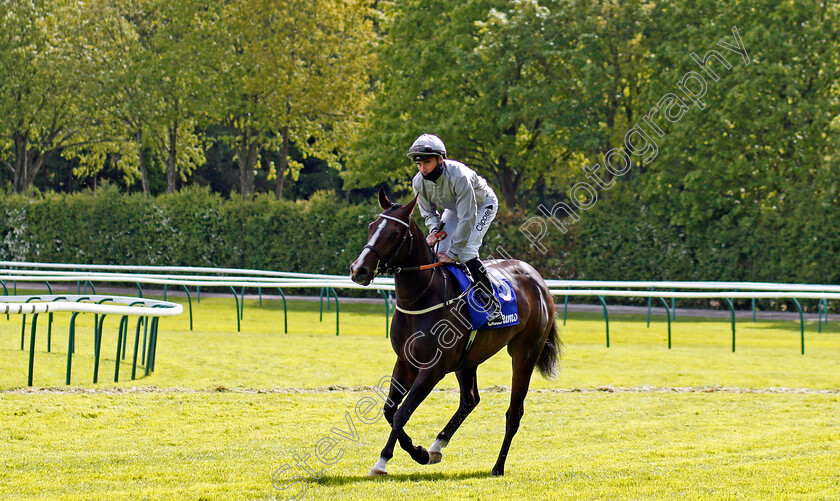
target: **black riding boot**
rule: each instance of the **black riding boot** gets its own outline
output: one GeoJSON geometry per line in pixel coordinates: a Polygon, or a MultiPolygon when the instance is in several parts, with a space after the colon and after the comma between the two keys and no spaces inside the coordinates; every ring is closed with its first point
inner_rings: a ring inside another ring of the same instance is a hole
{"type": "Polygon", "coordinates": [[[470,272],[474,281],[477,291],[475,297],[482,301],[484,309],[489,315],[491,320],[501,315],[501,307],[499,302],[493,293],[493,289],[485,267],[481,262],[479,258],[474,258],[464,263],[470,272]]]}

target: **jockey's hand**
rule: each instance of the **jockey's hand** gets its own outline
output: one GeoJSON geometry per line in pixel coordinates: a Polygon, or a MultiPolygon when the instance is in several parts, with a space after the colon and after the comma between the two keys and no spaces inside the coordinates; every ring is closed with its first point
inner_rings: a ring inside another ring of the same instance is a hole
{"type": "Polygon", "coordinates": [[[427,244],[432,247],[438,242],[446,238],[447,233],[443,231],[434,232],[429,234],[426,239],[427,244]]]}
{"type": "Polygon", "coordinates": [[[442,262],[446,264],[454,264],[455,262],[449,255],[445,253],[439,252],[436,257],[437,257],[438,261],[442,262]]]}

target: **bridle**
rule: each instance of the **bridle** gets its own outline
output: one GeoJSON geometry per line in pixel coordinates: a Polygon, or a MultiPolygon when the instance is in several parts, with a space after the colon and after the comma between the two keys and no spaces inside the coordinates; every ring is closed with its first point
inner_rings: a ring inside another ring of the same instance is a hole
{"type": "Polygon", "coordinates": [[[402,272],[423,270],[435,268],[445,263],[439,262],[426,265],[407,267],[391,266],[391,262],[399,255],[407,240],[409,243],[408,253],[411,254],[414,242],[413,234],[410,230],[410,224],[398,218],[382,213],[379,217],[397,222],[405,226],[406,229],[401,239],[399,244],[388,260],[371,244],[367,244],[363,247],[370,250],[376,255],[378,260],[374,272],[374,276],[381,274],[398,274],[402,272]]]}
{"type": "Polygon", "coordinates": [[[400,273],[403,269],[399,267],[393,267],[389,264],[393,261],[405,245],[407,239],[409,242],[409,254],[413,249],[413,237],[410,230],[410,224],[398,218],[382,213],[378,217],[398,222],[406,227],[399,244],[392,254],[390,258],[386,259],[372,244],[366,244],[364,248],[370,250],[376,255],[378,260],[374,272],[374,276],[381,273],[391,273],[393,274],[400,273]]]}

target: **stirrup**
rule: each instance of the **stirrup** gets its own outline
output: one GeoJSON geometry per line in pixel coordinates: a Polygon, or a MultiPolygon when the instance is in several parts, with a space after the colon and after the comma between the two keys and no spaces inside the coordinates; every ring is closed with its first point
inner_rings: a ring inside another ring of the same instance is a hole
{"type": "Polygon", "coordinates": [[[501,303],[494,293],[489,295],[483,291],[485,290],[478,288],[476,294],[481,302],[485,312],[488,316],[488,321],[499,319],[501,316],[501,303]]]}

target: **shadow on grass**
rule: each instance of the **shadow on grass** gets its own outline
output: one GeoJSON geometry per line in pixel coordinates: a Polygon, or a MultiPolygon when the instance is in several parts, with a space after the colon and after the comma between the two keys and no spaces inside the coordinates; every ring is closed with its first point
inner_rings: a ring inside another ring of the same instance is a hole
{"type": "Polygon", "coordinates": [[[365,482],[377,481],[388,482],[410,482],[423,481],[446,480],[461,480],[475,478],[489,478],[493,476],[491,474],[489,470],[478,470],[453,473],[444,473],[402,474],[379,476],[356,475],[354,476],[326,476],[310,481],[323,486],[335,486],[365,482]]]}

